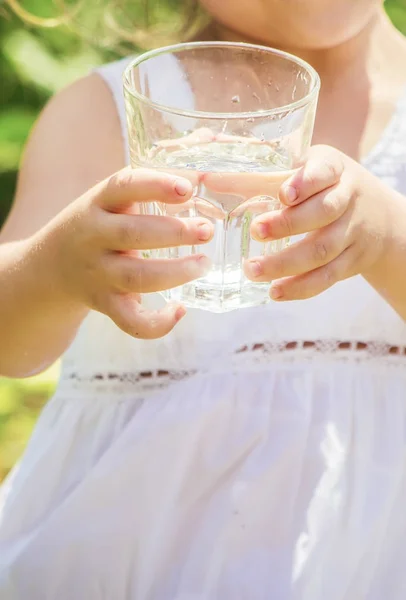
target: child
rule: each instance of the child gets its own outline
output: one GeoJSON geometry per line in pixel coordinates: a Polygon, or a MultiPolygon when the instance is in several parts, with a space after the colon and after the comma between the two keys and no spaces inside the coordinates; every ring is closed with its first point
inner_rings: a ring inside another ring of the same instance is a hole
{"type": "Polygon", "coordinates": [[[271,281],[272,304],[220,315],[171,305],[153,312],[139,301],[139,294],[158,291],[197,278],[206,265],[203,257],[191,257],[163,264],[116,251],[207,241],[203,219],[183,223],[128,214],[132,204],[153,199],[173,203],[186,200],[192,191],[188,181],[157,172],[123,169],[128,162],[120,80],[126,60],[103,68],[59,94],[44,111],[27,146],[14,206],[1,234],[0,261],[0,373],[13,377],[36,373],[64,353],[62,377],[55,396],[43,412],[22,461],[3,486],[0,519],[0,600],[341,600],[403,600],[406,595],[406,249],[406,109],[406,43],[385,18],[382,0],[201,0],[213,23],[200,39],[252,41],[286,49],[308,60],[321,73],[322,87],[314,139],[315,145],[304,167],[279,192],[286,209],[256,219],[251,232],[255,238],[272,239],[311,231],[308,236],[275,256],[252,261],[246,271],[253,280],[271,281]]]}

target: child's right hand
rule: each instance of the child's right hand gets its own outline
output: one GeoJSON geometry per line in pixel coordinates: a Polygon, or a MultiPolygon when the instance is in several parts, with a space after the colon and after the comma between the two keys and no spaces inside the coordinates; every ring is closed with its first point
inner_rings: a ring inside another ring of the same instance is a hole
{"type": "Polygon", "coordinates": [[[148,216],[137,214],[137,203],[155,201],[173,204],[186,202],[192,195],[192,184],[186,179],[153,170],[126,168],[96,186],[66,208],[34,237],[38,242],[44,244],[51,257],[51,268],[60,291],[72,301],[108,315],[123,331],[137,338],[150,339],[161,337],[168,333],[186,312],[183,306],[167,304],[161,311],[151,312],[141,306],[139,294],[160,291],[181,285],[203,275],[209,266],[209,260],[201,254],[172,260],[142,258],[139,251],[152,249],[205,243],[212,237],[213,229],[209,221],[200,218],[183,219],[167,216],[148,216]]]}

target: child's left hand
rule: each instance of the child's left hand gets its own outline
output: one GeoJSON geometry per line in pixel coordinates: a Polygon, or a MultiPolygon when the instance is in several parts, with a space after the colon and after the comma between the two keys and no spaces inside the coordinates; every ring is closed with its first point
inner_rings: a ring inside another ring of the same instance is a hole
{"type": "Polygon", "coordinates": [[[390,238],[393,219],[391,197],[397,194],[359,164],[336,149],[326,146],[314,146],[305,165],[283,184],[279,193],[279,199],[285,205],[283,209],[261,215],[252,223],[251,234],[255,240],[268,241],[309,232],[306,237],[273,255],[260,257],[246,261],[244,270],[251,280],[259,282],[273,281],[270,292],[271,297],[276,300],[292,300],[309,298],[322,292],[338,281],[359,274],[369,272],[385,251],[387,242],[390,238]]]}

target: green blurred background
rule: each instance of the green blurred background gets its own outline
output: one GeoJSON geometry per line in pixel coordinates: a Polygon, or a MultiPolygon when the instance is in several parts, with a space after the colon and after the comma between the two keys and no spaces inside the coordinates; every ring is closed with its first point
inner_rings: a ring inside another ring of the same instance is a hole
{"type": "MultiPolygon", "coordinates": [[[[135,46],[146,45],[168,32],[173,35],[180,26],[178,12],[183,0],[157,0],[151,3],[149,14],[144,16],[145,0],[130,0],[113,15],[107,12],[107,4],[102,0],[85,0],[80,11],[68,23],[55,27],[41,27],[23,22],[8,9],[4,1],[0,0],[0,226],[8,211],[13,197],[18,166],[25,141],[39,112],[51,95],[93,67],[133,50],[135,46]],[[137,33],[126,41],[115,33],[120,29],[137,33]]],[[[14,380],[0,379],[0,480],[4,477],[21,454],[39,411],[53,390],[58,376],[58,365],[39,376],[24,380],[14,380]]],[[[28,0],[21,3],[22,7],[31,13],[42,18],[57,18],[61,13],[62,0],[28,0]]],[[[406,35],[406,0],[386,0],[387,11],[394,22],[406,35]]],[[[72,1],[64,3],[72,10],[78,5],[72,1]]]]}

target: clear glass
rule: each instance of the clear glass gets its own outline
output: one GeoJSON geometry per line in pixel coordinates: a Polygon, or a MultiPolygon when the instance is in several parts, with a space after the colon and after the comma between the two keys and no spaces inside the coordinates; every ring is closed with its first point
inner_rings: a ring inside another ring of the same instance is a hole
{"type": "Polygon", "coordinates": [[[280,251],[288,240],[260,243],[250,238],[250,223],[258,214],[279,209],[278,188],[302,163],[311,142],[319,88],[319,78],[314,69],[303,61],[286,53],[259,46],[238,43],[196,42],[158,49],[138,57],[127,68],[124,75],[124,89],[132,166],[158,169],[188,177],[195,188],[192,200],[176,206],[156,202],[142,205],[143,214],[170,215],[180,217],[205,217],[213,223],[215,230],[214,238],[208,244],[153,250],[145,255],[169,258],[204,252],[211,260],[211,269],[206,276],[182,286],[163,292],[166,299],[181,301],[186,305],[218,312],[262,304],[269,301],[269,284],[252,283],[244,276],[243,264],[245,259],[280,251]]]}

